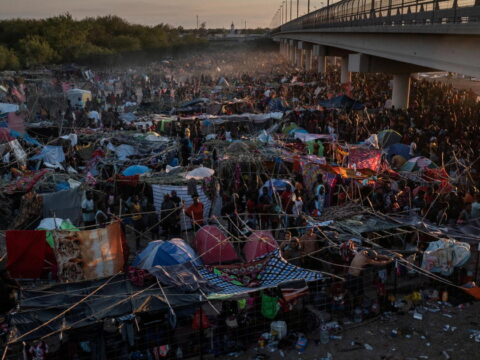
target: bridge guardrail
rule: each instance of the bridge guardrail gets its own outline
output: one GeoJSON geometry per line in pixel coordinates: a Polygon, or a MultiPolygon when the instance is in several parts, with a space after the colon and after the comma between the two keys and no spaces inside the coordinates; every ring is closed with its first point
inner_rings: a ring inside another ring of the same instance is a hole
{"type": "Polygon", "coordinates": [[[480,0],[344,0],[320,9],[286,23],[273,30],[272,33],[310,29],[337,27],[360,26],[395,26],[464,23],[480,22],[480,0]]]}

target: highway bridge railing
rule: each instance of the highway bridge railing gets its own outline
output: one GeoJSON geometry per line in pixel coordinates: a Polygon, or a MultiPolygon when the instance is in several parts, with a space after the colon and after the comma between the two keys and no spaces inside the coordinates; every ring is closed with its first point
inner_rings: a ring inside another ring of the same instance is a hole
{"type": "Polygon", "coordinates": [[[311,29],[364,26],[398,26],[444,24],[462,24],[480,22],[480,0],[343,0],[315,11],[284,24],[277,28],[272,30],[272,34],[283,32],[311,29]]]}

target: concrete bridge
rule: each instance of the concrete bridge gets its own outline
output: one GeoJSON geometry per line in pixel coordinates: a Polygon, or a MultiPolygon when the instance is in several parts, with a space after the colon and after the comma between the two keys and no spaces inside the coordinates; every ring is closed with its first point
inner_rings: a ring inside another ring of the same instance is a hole
{"type": "Polygon", "coordinates": [[[320,73],[326,70],[326,56],[341,57],[341,83],[350,82],[351,72],[379,72],[393,74],[393,84],[392,105],[396,108],[407,108],[410,88],[410,73],[441,70],[480,77],[480,0],[344,0],[285,23],[272,31],[272,37],[279,42],[281,53],[297,65],[311,71],[315,66],[320,73]]]}

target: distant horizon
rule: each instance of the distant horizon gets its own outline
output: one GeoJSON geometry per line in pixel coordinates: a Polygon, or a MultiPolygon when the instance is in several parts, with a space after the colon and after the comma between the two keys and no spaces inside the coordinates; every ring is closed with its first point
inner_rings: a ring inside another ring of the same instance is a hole
{"type": "MultiPolygon", "coordinates": [[[[269,27],[274,14],[280,6],[282,0],[205,0],[192,2],[191,0],[177,0],[173,2],[165,0],[141,0],[137,1],[119,0],[84,0],[80,2],[69,0],[46,0],[42,1],[28,0],[0,0],[0,20],[23,19],[43,19],[69,13],[74,19],[79,20],[90,17],[114,15],[122,18],[133,24],[152,26],[160,24],[167,24],[174,27],[182,26],[187,29],[196,29],[196,15],[200,24],[206,22],[207,28],[230,28],[232,21],[237,29],[244,29],[246,20],[248,29],[269,27]]],[[[306,5],[306,0],[300,0],[302,14],[306,5]]],[[[321,0],[312,0],[312,9],[316,3],[321,0]]]]}
{"type": "MultiPolygon", "coordinates": [[[[176,25],[164,22],[160,22],[155,24],[148,24],[135,22],[128,19],[122,16],[115,14],[110,14],[90,16],[85,16],[81,18],[75,17],[71,14],[67,12],[55,14],[45,17],[11,17],[7,18],[0,15],[0,21],[19,20],[44,20],[68,14],[72,15],[72,18],[76,21],[80,21],[91,18],[115,16],[124,20],[128,22],[129,24],[134,25],[153,27],[160,25],[166,25],[175,28],[181,27],[187,30],[196,30],[196,24],[195,27],[186,27],[182,25],[176,25]]],[[[218,27],[214,27],[210,26],[206,22],[206,29],[210,30],[217,29],[230,30],[231,26],[231,22],[228,26],[218,27]]],[[[247,30],[262,29],[268,29],[270,26],[265,26],[249,27],[247,22],[247,30]]],[[[238,26],[234,23],[236,30],[243,30],[245,29],[244,25],[243,27],[238,26]]],[[[199,20],[199,27],[203,22],[199,20]]]]}

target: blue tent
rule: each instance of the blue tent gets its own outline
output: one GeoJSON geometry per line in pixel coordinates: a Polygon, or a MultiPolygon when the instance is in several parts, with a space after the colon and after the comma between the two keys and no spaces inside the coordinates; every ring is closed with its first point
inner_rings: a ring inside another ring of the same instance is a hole
{"type": "Polygon", "coordinates": [[[197,266],[202,265],[201,261],[192,248],[182,239],[173,239],[168,241],[159,240],[151,242],[148,245],[135,259],[133,263],[133,266],[144,269],[150,269],[156,266],[168,266],[182,264],[190,262],[197,266]]]}
{"type": "Polygon", "coordinates": [[[330,109],[334,108],[338,109],[357,110],[362,110],[366,107],[365,106],[357,101],[345,95],[341,95],[330,99],[328,100],[320,101],[319,104],[321,106],[330,109]]]}
{"type": "Polygon", "coordinates": [[[391,160],[395,155],[399,155],[403,157],[407,160],[408,160],[412,157],[409,155],[410,150],[410,146],[401,143],[397,143],[388,147],[387,158],[389,160],[391,160]]]}
{"type": "Polygon", "coordinates": [[[123,170],[122,174],[125,176],[130,176],[139,175],[150,172],[152,170],[146,166],[140,165],[133,165],[123,170]]]}

